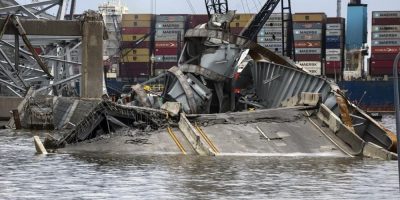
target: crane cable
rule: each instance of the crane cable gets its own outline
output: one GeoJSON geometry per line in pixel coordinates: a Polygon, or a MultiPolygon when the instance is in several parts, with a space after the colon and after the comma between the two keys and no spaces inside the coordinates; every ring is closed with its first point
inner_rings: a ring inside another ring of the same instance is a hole
{"type": "Polygon", "coordinates": [[[190,0],[186,0],[187,3],[193,14],[196,14],[196,12],[190,0]]]}

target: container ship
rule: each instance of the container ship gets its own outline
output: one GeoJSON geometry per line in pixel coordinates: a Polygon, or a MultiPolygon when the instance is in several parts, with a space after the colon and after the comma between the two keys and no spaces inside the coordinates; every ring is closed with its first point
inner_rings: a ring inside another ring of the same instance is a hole
{"type": "MultiPolygon", "coordinates": [[[[292,23],[289,27],[287,20],[290,14],[273,13],[258,35],[257,43],[285,56],[284,50],[293,45],[294,59],[298,65],[312,74],[325,77],[337,82],[355,104],[369,112],[394,112],[392,73],[392,66],[394,58],[400,51],[400,11],[372,11],[371,55],[369,59],[369,48],[367,44],[368,32],[368,7],[359,0],[352,0],[348,5],[347,18],[337,17],[329,17],[324,13],[295,13],[291,15],[292,23]],[[293,34],[292,42],[287,42],[293,34]]],[[[173,14],[175,15],[131,14],[122,13],[118,25],[120,32],[120,54],[113,57],[114,63],[106,63],[107,84],[112,95],[123,92],[123,85],[127,86],[145,81],[162,73],[172,66],[176,65],[182,48],[184,35],[186,30],[208,22],[208,15],[173,14]]],[[[238,13],[230,24],[230,31],[235,34],[240,34],[256,14],[244,14],[238,13]]],[[[115,30],[116,24],[109,24],[112,30],[115,30]]],[[[155,84],[160,87],[163,83],[155,84]]]]}

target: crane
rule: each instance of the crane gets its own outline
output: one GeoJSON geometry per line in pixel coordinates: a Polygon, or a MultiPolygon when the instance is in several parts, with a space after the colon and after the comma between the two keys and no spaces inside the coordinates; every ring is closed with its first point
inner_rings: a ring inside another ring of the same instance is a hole
{"type": "Polygon", "coordinates": [[[205,0],[205,3],[207,11],[209,18],[214,13],[224,14],[228,12],[228,0],[205,0]]]}

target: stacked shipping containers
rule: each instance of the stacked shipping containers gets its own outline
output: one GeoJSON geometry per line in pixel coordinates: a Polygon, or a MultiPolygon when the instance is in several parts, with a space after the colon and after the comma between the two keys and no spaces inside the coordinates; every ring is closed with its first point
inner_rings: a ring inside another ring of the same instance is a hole
{"type": "MultiPolygon", "coordinates": [[[[282,53],[282,17],[281,13],[275,13],[270,16],[270,17],[261,30],[258,34],[257,40],[258,44],[269,49],[274,52],[280,54],[282,53]]],[[[283,24],[284,28],[284,32],[283,32],[285,40],[284,45],[286,45],[287,37],[287,24],[286,22],[283,24]]],[[[284,14],[284,18],[286,19],[288,18],[288,14],[284,14]]]]}
{"type": "Polygon", "coordinates": [[[250,21],[254,16],[254,14],[236,14],[233,20],[230,24],[230,29],[232,34],[239,35],[243,29],[247,26],[250,21]]]}
{"type": "Polygon", "coordinates": [[[372,31],[371,38],[372,52],[370,62],[370,75],[373,76],[391,75],[392,73],[393,62],[396,56],[400,51],[400,11],[373,11],[372,14],[372,31]]]}
{"type": "Polygon", "coordinates": [[[187,19],[188,28],[191,29],[195,28],[198,25],[206,23],[209,21],[208,15],[189,15],[187,19]]]}
{"type": "Polygon", "coordinates": [[[340,18],[334,17],[336,18],[327,18],[326,30],[325,45],[326,49],[325,54],[326,52],[325,67],[325,75],[330,76],[337,76],[341,74],[343,68],[344,62],[344,45],[345,37],[344,39],[345,22],[345,18],[340,18]]]}
{"type": "Polygon", "coordinates": [[[323,13],[297,13],[293,15],[293,27],[294,39],[296,51],[296,59],[298,65],[303,68],[307,70],[314,75],[322,75],[322,66],[321,64],[324,57],[324,45],[323,41],[325,31],[326,15],[323,13]]]}
{"type": "Polygon", "coordinates": [[[184,37],[186,25],[186,16],[182,15],[156,15],[155,32],[155,48],[154,52],[155,58],[154,71],[153,75],[157,75],[168,69],[173,66],[176,66],[178,59],[179,48],[182,44],[184,37]],[[180,33],[180,41],[178,38],[180,33]]]}
{"type": "Polygon", "coordinates": [[[123,79],[135,79],[142,76],[146,77],[149,75],[150,63],[150,58],[151,46],[150,37],[147,37],[137,48],[133,49],[134,42],[152,31],[152,23],[153,15],[149,14],[124,14],[122,17],[122,26],[121,30],[122,34],[121,50],[121,59],[119,72],[119,76],[123,79]]]}

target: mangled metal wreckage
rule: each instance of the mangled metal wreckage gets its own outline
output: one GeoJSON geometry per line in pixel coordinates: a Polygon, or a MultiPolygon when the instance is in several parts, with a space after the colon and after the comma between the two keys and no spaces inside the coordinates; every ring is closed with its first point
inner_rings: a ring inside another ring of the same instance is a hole
{"type": "Polygon", "coordinates": [[[164,74],[165,87],[161,95],[151,95],[143,89],[143,85],[136,85],[131,89],[135,99],[127,105],[119,105],[107,100],[96,101],[61,98],[54,100],[51,121],[58,133],[46,139],[45,144],[47,149],[56,149],[60,152],[73,152],[88,151],[112,153],[142,153],[146,154],[159,153],[214,155],[294,155],[365,156],[392,159],[396,157],[396,136],[386,129],[349,101],[335,84],[325,79],[314,76],[297,66],[290,60],[274,53],[245,38],[231,34],[222,25],[229,23],[231,19],[217,16],[212,18],[208,24],[204,24],[187,31],[185,35],[185,44],[178,65],[171,68],[164,74]]]}

